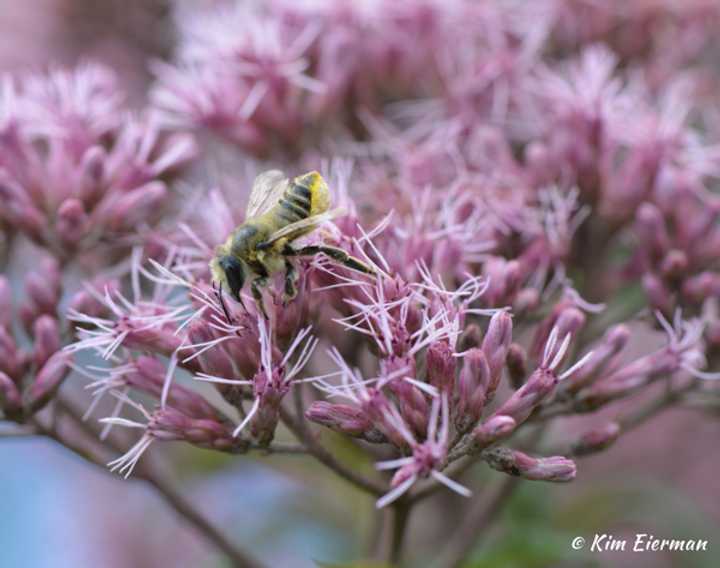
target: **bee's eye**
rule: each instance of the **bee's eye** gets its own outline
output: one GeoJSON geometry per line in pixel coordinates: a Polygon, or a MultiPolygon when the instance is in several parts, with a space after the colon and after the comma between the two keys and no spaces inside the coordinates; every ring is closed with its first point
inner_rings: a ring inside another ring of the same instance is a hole
{"type": "Polygon", "coordinates": [[[240,293],[244,285],[245,275],[242,262],[231,256],[226,256],[221,259],[219,263],[225,274],[232,296],[239,300],[240,298],[240,293]]]}

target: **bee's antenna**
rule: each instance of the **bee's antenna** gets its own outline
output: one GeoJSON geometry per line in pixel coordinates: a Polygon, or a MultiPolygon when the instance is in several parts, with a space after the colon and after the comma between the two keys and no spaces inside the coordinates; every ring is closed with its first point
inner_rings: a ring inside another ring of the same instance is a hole
{"type": "Polygon", "coordinates": [[[226,318],[227,322],[231,325],[233,324],[233,320],[230,316],[223,297],[223,292],[222,283],[219,284],[217,289],[214,281],[213,283],[213,288],[218,298],[226,318]]]}

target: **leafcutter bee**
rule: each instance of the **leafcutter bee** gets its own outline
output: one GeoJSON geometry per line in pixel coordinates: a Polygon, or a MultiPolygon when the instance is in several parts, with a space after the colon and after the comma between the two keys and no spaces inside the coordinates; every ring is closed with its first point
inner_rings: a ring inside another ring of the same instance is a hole
{"type": "Polygon", "coordinates": [[[267,320],[267,316],[262,300],[261,288],[267,285],[270,275],[285,270],[284,296],[286,301],[293,299],[297,293],[297,273],[291,259],[295,257],[323,254],[353,270],[368,274],[375,274],[373,268],[339,248],[322,245],[311,245],[294,248],[293,242],[315,230],[319,225],[337,215],[338,211],[329,211],[330,197],[328,186],[322,176],[315,171],[304,174],[289,180],[281,171],[271,170],[258,175],[253,184],[244,222],[233,231],[224,243],[218,246],[210,265],[213,280],[223,288],[229,290],[232,296],[242,304],[240,293],[248,276],[252,277],[251,288],[253,296],[263,315],[267,320]]]}

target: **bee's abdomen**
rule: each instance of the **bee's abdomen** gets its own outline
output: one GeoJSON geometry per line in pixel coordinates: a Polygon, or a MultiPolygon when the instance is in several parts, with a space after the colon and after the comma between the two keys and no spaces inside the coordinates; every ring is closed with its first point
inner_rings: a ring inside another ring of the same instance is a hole
{"type": "Polygon", "coordinates": [[[290,223],[302,220],[308,217],[311,211],[311,190],[296,183],[291,183],[278,203],[279,209],[278,214],[290,223]]]}
{"type": "Polygon", "coordinates": [[[285,198],[291,197],[309,206],[309,215],[318,215],[323,213],[328,210],[330,198],[328,187],[321,175],[315,171],[294,178],[285,192],[285,198]]]}

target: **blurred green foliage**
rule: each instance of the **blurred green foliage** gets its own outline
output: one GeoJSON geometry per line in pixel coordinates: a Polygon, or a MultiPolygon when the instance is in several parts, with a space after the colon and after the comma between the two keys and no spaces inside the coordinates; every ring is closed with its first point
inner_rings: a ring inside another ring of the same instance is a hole
{"type": "Polygon", "coordinates": [[[661,565],[688,568],[715,568],[720,565],[720,555],[713,550],[720,527],[709,519],[687,496],[672,487],[645,479],[614,479],[602,484],[597,484],[568,496],[560,488],[534,483],[524,483],[511,500],[498,526],[487,541],[479,542],[475,553],[463,568],[531,568],[564,566],[582,568],[615,566],[621,555],[639,555],[634,565],[651,567],[658,564],[662,556],[661,565]],[[708,552],[590,552],[589,548],[594,534],[611,534],[618,538],[628,538],[628,548],[632,548],[633,534],[640,533],[651,534],[659,538],[678,539],[706,539],[708,543],[708,552]],[[580,535],[586,539],[584,550],[574,551],[571,546],[572,539],[580,535]]]}

